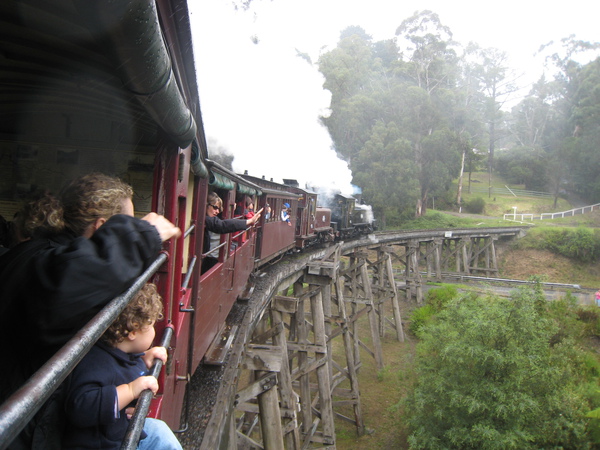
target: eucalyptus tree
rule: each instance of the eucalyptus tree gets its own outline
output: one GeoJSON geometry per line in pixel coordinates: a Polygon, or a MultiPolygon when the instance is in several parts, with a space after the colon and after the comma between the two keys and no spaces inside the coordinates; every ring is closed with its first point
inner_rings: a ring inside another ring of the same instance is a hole
{"type": "MultiPolygon", "coordinates": [[[[598,128],[599,124],[597,107],[599,100],[597,92],[600,87],[598,76],[598,59],[584,65],[577,60],[588,60],[600,54],[600,43],[579,40],[572,35],[560,40],[557,44],[552,42],[541,46],[540,53],[546,53],[547,70],[553,71],[553,78],[547,81],[544,77],[537,83],[527,99],[520,105],[516,117],[516,124],[523,124],[524,111],[529,111],[529,117],[537,120],[530,121],[529,135],[534,130],[542,136],[541,145],[544,149],[548,163],[547,176],[548,183],[555,196],[555,205],[559,194],[563,187],[575,192],[590,202],[600,201],[600,183],[597,173],[600,162],[597,156],[598,128]],[[542,117],[547,117],[547,124],[542,128],[542,117]]],[[[528,128],[521,126],[520,131],[528,128]]]]}
{"type": "Polygon", "coordinates": [[[491,178],[493,170],[496,142],[506,135],[506,130],[498,129],[502,124],[503,116],[502,107],[517,90],[515,83],[517,78],[509,69],[507,53],[494,48],[482,48],[472,43],[468,49],[471,61],[471,75],[477,85],[477,89],[480,94],[481,107],[482,115],[487,127],[488,140],[487,138],[489,194],[491,197],[491,178]]]}
{"type": "Polygon", "coordinates": [[[539,81],[534,84],[528,95],[517,105],[511,110],[511,133],[517,144],[524,147],[541,148],[546,146],[544,140],[547,135],[547,128],[553,117],[556,113],[552,106],[553,92],[552,83],[548,83],[544,75],[539,81]]]}
{"type": "Polygon", "coordinates": [[[406,96],[404,100],[403,128],[413,148],[413,160],[416,170],[415,176],[419,182],[419,195],[415,207],[415,215],[419,217],[425,213],[430,195],[446,191],[452,179],[458,175],[460,167],[459,141],[454,119],[458,104],[457,90],[458,58],[450,29],[442,24],[437,14],[427,10],[416,13],[402,22],[396,31],[399,46],[404,63],[400,67],[400,71],[412,81],[410,89],[406,89],[406,96]]]}
{"type": "Polygon", "coordinates": [[[329,131],[335,145],[336,151],[344,158],[349,161],[357,155],[364,144],[368,140],[372,127],[377,119],[381,117],[380,105],[373,94],[374,58],[371,37],[364,32],[360,27],[350,27],[341,32],[341,37],[336,48],[322,55],[318,62],[319,69],[325,78],[323,87],[331,92],[330,116],[320,118],[329,131]]]}
{"type": "Polygon", "coordinates": [[[451,180],[458,175],[460,167],[459,141],[456,131],[456,113],[459,97],[455,91],[458,72],[458,60],[449,29],[443,26],[436,15],[428,11],[423,11],[402,22],[397,31],[396,39],[376,42],[359,27],[350,27],[342,32],[337,48],[320,56],[319,68],[325,77],[324,87],[332,92],[331,115],[322,119],[332,137],[337,151],[349,161],[356,182],[362,186],[365,199],[371,202],[376,210],[385,211],[394,219],[409,211],[419,217],[426,212],[428,198],[447,192],[451,180]],[[395,164],[387,163],[384,169],[379,162],[395,155],[395,164]]]}
{"type": "Polygon", "coordinates": [[[596,203],[600,201],[600,153],[597,146],[600,141],[600,57],[582,68],[577,77],[577,90],[573,96],[573,105],[569,121],[574,134],[568,139],[572,141],[569,146],[571,150],[569,157],[574,185],[578,193],[590,202],[596,203]]]}
{"type": "Polygon", "coordinates": [[[477,150],[485,147],[484,140],[486,133],[484,126],[485,122],[481,105],[485,104],[477,76],[478,69],[472,58],[473,49],[478,49],[477,44],[469,43],[460,56],[459,63],[460,75],[457,79],[457,104],[454,114],[454,125],[458,138],[461,155],[461,161],[456,198],[456,203],[460,208],[462,201],[463,178],[465,169],[469,172],[468,187],[470,193],[471,172],[478,167],[482,156],[477,150]]]}
{"type": "Polygon", "coordinates": [[[412,78],[417,86],[425,90],[428,94],[432,94],[436,89],[442,89],[450,87],[454,87],[457,63],[456,53],[453,48],[456,44],[452,39],[453,35],[449,28],[441,23],[438,15],[428,10],[414,12],[413,16],[404,20],[397,29],[395,34],[398,38],[403,57],[408,63],[404,66],[408,75],[412,78]]]}
{"type": "MultiPolygon", "coordinates": [[[[549,81],[543,75],[533,86],[528,96],[512,109],[509,122],[509,129],[514,140],[516,148],[532,149],[530,157],[536,160],[537,165],[544,170],[545,179],[534,182],[537,190],[549,189],[553,193],[554,199],[554,209],[556,207],[560,192],[562,182],[568,171],[564,161],[564,145],[556,145],[564,140],[561,130],[564,126],[564,120],[555,102],[558,84],[555,80],[549,81]]],[[[520,161],[516,160],[512,164],[516,170],[524,171],[524,166],[520,161]]],[[[525,183],[531,186],[531,182],[525,183]]]]}
{"type": "Polygon", "coordinates": [[[369,138],[354,161],[354,180],[363,188],[363,197],[368,198],[381,225],[385,227],[389,224],[397,223],[407,210],[411,210],[416,203],[419,191],[418,181],[414,176],[416,169],[411,157],[412,150],[410,142],[404,137],[400,126],[392,121],[386,123],[381,119],[375,125],[369,138]]]}

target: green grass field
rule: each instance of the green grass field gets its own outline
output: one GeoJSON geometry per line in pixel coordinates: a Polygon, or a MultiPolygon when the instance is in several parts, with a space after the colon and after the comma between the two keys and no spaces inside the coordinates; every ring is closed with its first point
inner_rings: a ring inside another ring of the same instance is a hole
{"type": "MultiPolygon", "coordinates": [[[[429,209],[424,217],[403,223],[400,228],[408,230],[419,229],[477,227],[514,226],[514,221],[504,220],[504,214],[513,214],[515,206],[517,215],[522,214],[536,214],[567,211],[575,208],[567,200],[560,198],[555,209],[553,198],[529,197],[516,197],[512,195],[495,195],[491,197],[483,193],[468,193],[468,184],[465,180],[463,188],[462,205],[479,196],[485,201],[485,211],[479,215],[470,214],[463,208],[461,212],[429,209]]],[[[533,226],[545,226],[549,227],[558,226],[583,226],[595,228],[600,226],[600,210],[591,213],[564,218],[550,219],[542,221],[536,220],[529,224],[533,226]]],[[[472,186],[488,187],[488,174],[484,172],[474,172],[472,176],[472,186]]],[[[504,188],[507,184],[500,176],[492,175],[492,187],[504,188]]],[[[524,189],[522,185],[507,185],[511,189],[524,189]]],[[[456,182],[453,186],[455,193],[457,188],[456,182]]]]}
{"type": "MultiPolygon", "coordinates": [[[[479,197],[483,198],[486,203],[484,215],[501,217],[505,214],[512,214],[514,210],[513,207],[517,206],[517,214],[525,213],[538,214],[548,212],[556,212],[568,210],[572,208],[568,201],[562,198],[558,199],[557,208],[553,208],[554,198],[526,197],[493,194],[491,197],[486,193],[468,193],[468,184],[465,180],[463,184],[463,204],[474,198],[479,197]]],[[[488,179],[488,174],[485,172],[474,172],[471,177],[471,187],[482,187],[487,188],[489,184],[488,179]]],[[[507,183],[500,176],[492,174],[491,186],[497,188],[503,188],[506,186],[511,189],[524,189],[524,185],[511,185],[507,183]]],[[[455,183],[455,192],[457,188],[455,183]]]]}

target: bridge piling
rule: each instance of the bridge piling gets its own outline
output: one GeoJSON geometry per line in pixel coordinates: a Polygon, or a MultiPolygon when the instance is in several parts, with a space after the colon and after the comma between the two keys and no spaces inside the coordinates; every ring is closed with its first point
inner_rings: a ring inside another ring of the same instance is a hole
{"type": "Polygon", "coordinates": [[[359,436],[365,432],[360,395],[358,375],[362,365],[361,348],[373,357],[378,368],[384,367],[381,344],[386,322],[394,328],[398,341],[405,341],[398,297],[398,286],[403,280],[407,285],[406,301],[423,303],[422,278],[440,280],[449,273],[463,275],[479,271],[488,276],[497,272],[496,243],[499,237],[515,235],[515,230],[495,229],[473,231],[459,230],[447,231],[429,230],[374,237],[359,243],[353,242],[337,244],[301,259],[295,259],[273,270],[272,279],[257,290],[260,294],[248,300],[248,313],[244,316],[239,335],[231,348],[237,362],[224,374],[228,381],[221,384],[225,395],[218,397],[215,408],[222,420],[210,420],[201,448],[244,448],[285,449],[335,448],[335,420],[340,419],[353,424],[359,436]],[[360,329],[356,320],[366,314],[373,342],[369,348],[360,335],[366,328],[360,329]],[[393,262],[403,264],[402,271],[394,276],[393,262]],[[373,251],[378,255],[371,263],[373,251]],[[228,393],[232,389],[236,397],[228,393]]]}

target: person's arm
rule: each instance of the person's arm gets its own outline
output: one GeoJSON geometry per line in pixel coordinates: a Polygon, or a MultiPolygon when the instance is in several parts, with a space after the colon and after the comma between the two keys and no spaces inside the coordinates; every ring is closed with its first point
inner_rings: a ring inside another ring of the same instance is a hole
{"type": "Polygon", "coordinates": [[[217,217],[207,217],[205,222],[206,228],[209,231],[220,234],[233,233],[231,232],[241,231],[247,228],[247,224],[249,220],[243,219],[221,219],[217,217]]]}
{"type": "Polygon", "coordinates": [[[156,228],[158,232],[160,237],[163,242],[173,237],[181,237],[181,230],[170,222],[170,221],[163,216],[152,212],[145,216],[142,220],[145,220],[156,228]]]}
{"type": "Polygon", "coordinates": [[[262,212],[264,208],[261,208],[260,210],[254,213],[254,215],[250,218],[246,220],[246,225],[247,227],[253,225],[260,219],[262,212]]]}
{"type": "Polygon", "coordinates": [[[139,397],[144,390],[149,389],[155,394],[158,390],[158,382],[156,378],[152,376],[141,376],[129,383],[120,385],[116,387],[117,402],[118,406],[118,411],[122,410],[134,400],[139,398],[139,397]]]}
{"type": "Polygon", "coordinates": [[[67,390],[64,408],[68,421],[74,425],[81,428],[97,426],[99,424],[113,424],[119,416],[115,378],[115,367],[110,357],[95,345],[73,371],[69,381],[66,385],[67,390]]]}
{"type": "Polygon", "coordinates": [[[165,364],[167,360],[167,352],[165,347],[158,346],[147,350],[141,358],[144,362],[147,368],[150,369],[154,363],[154,359],[160,359],[165,364]]]}
{"type": "Polygon", "coordinates": [[[117,405],[116,387],[113,385],[102,386],[90,383],[89,385],[84,385],[78,388],[74,394],[68,398],[65,406],[65,410],[68,421],[75,426],[82,428],[94,426],[98,424],[107,424],[112,423],[117,419],[119,412],[117,405]]]}
{"type": "MultiPolygon", "coordinates": [[[[68,245],[58,246],[37,256],[33,268],[38,275],[34,279],[34,291],[44,293],[43,298],[31,298],[30,310],[35,311],[34,326],[38,327],[43,340],[50,344],[63,344],[65,335],[70,334],[72,329],[81,327],[112,299],[127,289],[157,257],[162,245],[162,239],[159,229],[148,221],[122,215],[117,215],[112,217],[94,233],[90,240],[83,237],[74,239],[68,245]]],[[[165,231],[165,223],[157,219],[165,237],[170,233],[165,231]]]]}

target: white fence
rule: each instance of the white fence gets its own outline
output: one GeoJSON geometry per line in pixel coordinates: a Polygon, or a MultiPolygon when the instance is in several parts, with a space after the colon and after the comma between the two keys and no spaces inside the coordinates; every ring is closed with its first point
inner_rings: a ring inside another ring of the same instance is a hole
{"type": "Polygon", "coordinates": [[[517,214],[516,211],[514,213],[504,214],[503,218],[506,220],[522,222],[537,220],[545,220],[559,218],[570,217],[594,211],[600,209],[600,203],[596,204],[573,209],[567,211],[552,213],[543,213],[539,215],[529,214],[517,214]]]}

